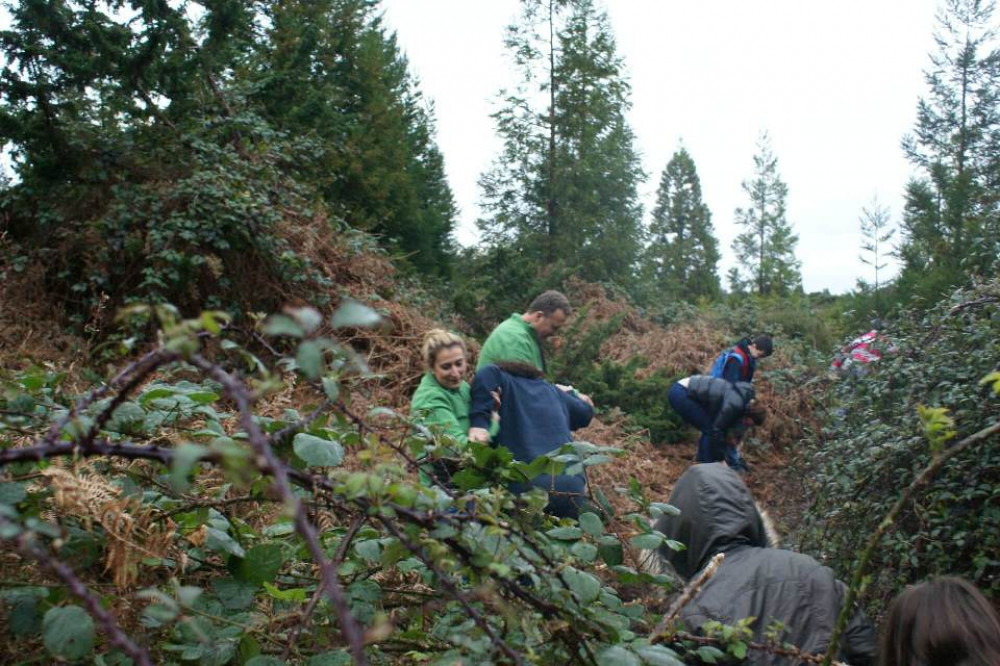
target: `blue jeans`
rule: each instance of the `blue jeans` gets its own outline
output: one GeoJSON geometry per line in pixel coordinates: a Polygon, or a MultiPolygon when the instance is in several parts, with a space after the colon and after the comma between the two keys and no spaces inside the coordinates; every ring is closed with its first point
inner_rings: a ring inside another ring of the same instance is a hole
{"type": "Polygon", "coordinates": [[[726,448],[724,442],[713,442],[710,434],[713,426],[714,416],[707,411],[703,405],[690,397],[686,388],[678,382],[673,385],[668,394],[668,401],[672,408],[687,422],[701,431],[696,461],[700,463],[716,462],[724,460],[726,456],[726,448]]]}

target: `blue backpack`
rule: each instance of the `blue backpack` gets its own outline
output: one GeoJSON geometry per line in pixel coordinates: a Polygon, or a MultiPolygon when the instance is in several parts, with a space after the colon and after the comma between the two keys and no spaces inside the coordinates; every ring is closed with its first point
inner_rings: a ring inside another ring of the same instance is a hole
{"type": "Polygon", "coordinates": [[[715,360],[708,375],[715,378],[723,379],[725,366],[730,358],[737,358],[740,364],[740,379],[744,380],[748,374],[749,368],[749,358],[739,353],[734,349],[722,352],[715,360]]]}

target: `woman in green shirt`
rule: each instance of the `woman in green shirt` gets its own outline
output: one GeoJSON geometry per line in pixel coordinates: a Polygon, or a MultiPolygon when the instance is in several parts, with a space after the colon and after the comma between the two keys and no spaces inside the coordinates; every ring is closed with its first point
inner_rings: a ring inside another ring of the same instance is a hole
{"type": "MultiPolygon", "coordinates": [[[[466,349],[465,343],[459,336],[441,329],[433,329],[426,333],[422,347],[422,354],[427,370],[412,398],[410,408],[411,414],[436,432],[446,436],[463,448],[468,442],[469,420],[470,386],[465,379],[467,370],[466,349]]],[[[435,456],[436,460],[431,464],[423,465],[420,470],[420,481],[427,486],[436,484],[448,485],[452,476],[457,470],[457,464],[448,458],[447,448],[443,457],[435,456]]]]}
{"type": "Polygon", "coordinates": [[[466,349],[464,341],[453,333],[440,329],[433,329],[426,334],[423,342],[422,353],[427,369],[411,400],[410,410],[412,415],[420,418],[426,426],[436,426],[438,430],[462,444],[466,444],[469,426],[470,387],[465,378],[467,370],[466,349]]]}

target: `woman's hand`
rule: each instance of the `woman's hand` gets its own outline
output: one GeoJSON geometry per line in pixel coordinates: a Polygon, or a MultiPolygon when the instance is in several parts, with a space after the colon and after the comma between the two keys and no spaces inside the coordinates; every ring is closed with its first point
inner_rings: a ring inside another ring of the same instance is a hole
{"type": "Polygon", "coordinates": [[[483,428],[473,427],[468,430],[468,439],[470,442],[485,443],[489,443],[490,441],[489,431],[483,428]]]}

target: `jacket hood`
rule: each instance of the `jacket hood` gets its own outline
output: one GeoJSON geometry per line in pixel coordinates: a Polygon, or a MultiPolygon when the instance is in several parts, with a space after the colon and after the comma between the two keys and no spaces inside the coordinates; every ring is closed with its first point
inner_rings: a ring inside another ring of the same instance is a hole
{"type": "Polygon", "coordinates": [[[654,527],[670,539],[683,543],[687,548],[678,552],[662,546],[659,553],[684,580],[691,579],[717,552],[724,552],[740,546],[767,547],[767,540],[763,522],[748,488],[740,477],[724,463],[695,464],[683,474],[674,487],[669,503],[681,511],[679,516],[661,516],[654,527]]]}

